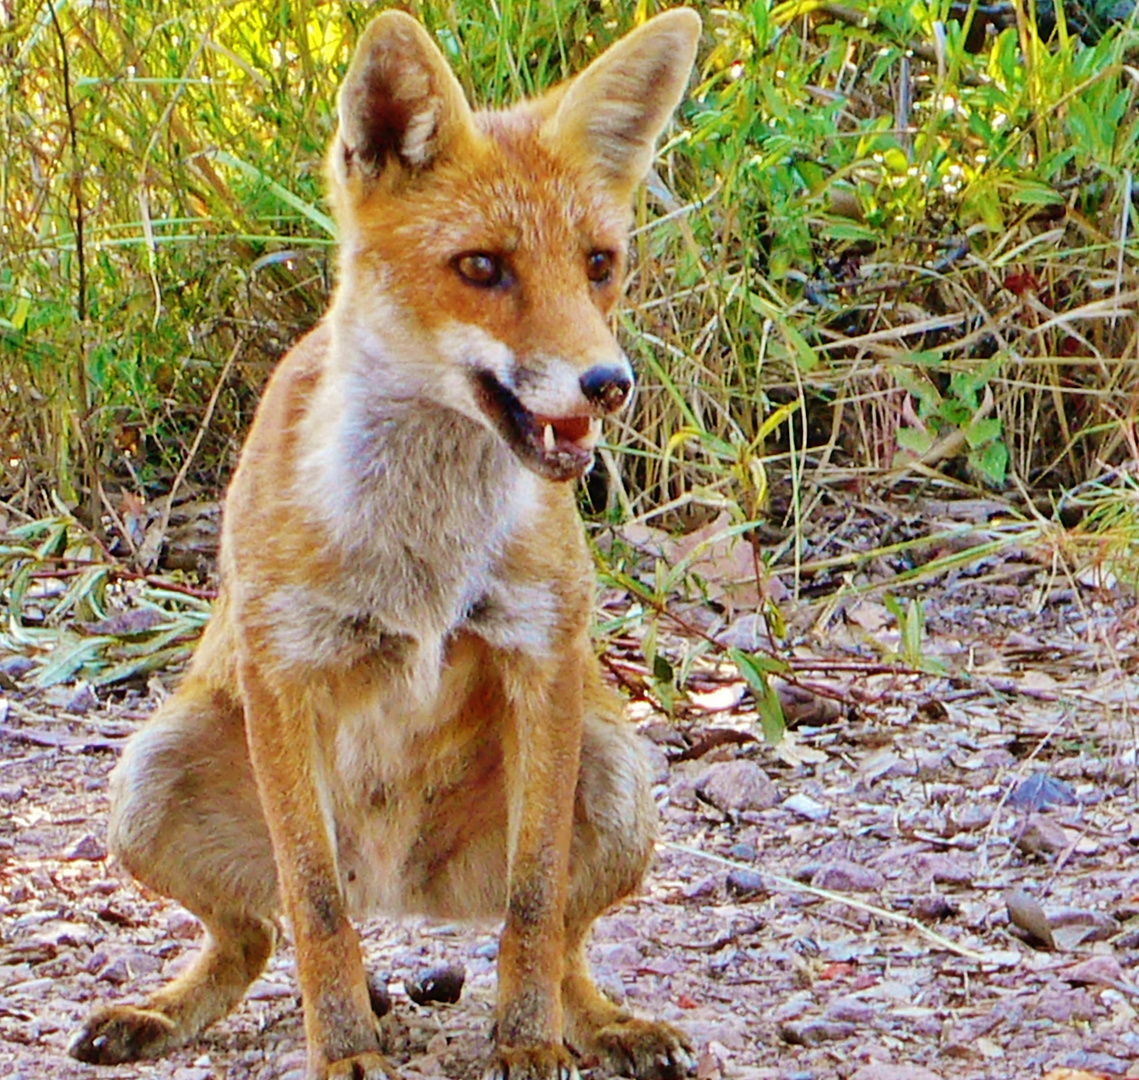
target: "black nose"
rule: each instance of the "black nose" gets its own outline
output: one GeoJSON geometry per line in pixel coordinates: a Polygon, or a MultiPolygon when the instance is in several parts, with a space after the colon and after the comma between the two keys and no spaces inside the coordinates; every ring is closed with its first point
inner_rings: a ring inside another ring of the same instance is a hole
{"type": "Polygon", "coordinates": [[[633,381],[629,372],[625,367],[598,365],[585,372],[580,378],[580,386],[583,394],[590,403],[603,409],[607,412],[614,412],[622,407],[627,401],[632,391],[633,381]]]}

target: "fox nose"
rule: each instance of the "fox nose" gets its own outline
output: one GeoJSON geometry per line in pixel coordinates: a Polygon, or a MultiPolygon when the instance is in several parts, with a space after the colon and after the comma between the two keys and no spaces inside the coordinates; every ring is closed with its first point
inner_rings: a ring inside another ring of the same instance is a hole
{"type": "Polygon", "coordinates": [[[617,411],[628,401],[633,387],[633,379],[627,367],[611,365],[596,365],[580,376],[580,388],[587,401],[609,413],[617,411]]]}

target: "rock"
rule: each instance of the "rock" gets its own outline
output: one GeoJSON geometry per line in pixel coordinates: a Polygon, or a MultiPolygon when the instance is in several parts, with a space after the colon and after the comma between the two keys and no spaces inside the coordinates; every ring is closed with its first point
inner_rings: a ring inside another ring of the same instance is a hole
{"type": "Polygon", "coordinates": [[[162,967],[161,960],[151,954],[143,952],[134,952],[128,955],[121,955],[111,960],[98,973],[98,980],[117,986],[122,986],[135,981],[140,975],[154,973],[162,967]]]}
{"type": "Polygon", "coordinates": [[[946,884],[967,885],[972,883],[974,875],[968,866],[961,860],[953,856],[939,853],[926,853],[918,856],[911,863],[912,873],[922,880],[946,884]]]}
{"type": "Polygon", "coordinates": [[[1118,987],[1131,981],[1124,973],[1118,960],[1111,955],[1096,955],[1065,970],[1061,975],[1066,981],[1075,985],[1095,985],[1113,987],[1118,987]]]}
{"type": "Polygon", "coordinates": [[[910,1064],[898,1065],[882,1062],[872,1062],[860,1068],[850,1076],[850,1080],[941,1080],[941,1076],[921,1066],[910,1064]]]}
{"type": "Polygon", "coordinates": [[[742,861],[751,862],[756,860],[757,856],[757,850],[753,844],[745,842],[735,843],[730,849],[728,853],[731,858],[742,861]]]}
{"type": "Polygon", "coordinates": [[[1042,811],[1058,805],[1076,805],[1078,801],[1072,788],[1065,782],[1040,771],[1035,771],[1018,784],[1008,798],[1009,805],[1022,809],[1033,811],[1042,811]]]}
{"type": "Polygon", "coordinates": [[[1046,857],[1058,854],[1068,848],[1069,840],[1063,828],[1048,816],[1034,813],[1028,820],[1016,840],[1017,847],[1025,854],[1046,857]]]}
{"type": "Polygon", "coordinates": [[[821,821],[830,816],[830,809],[824,806],[808,796],[801,794],[797,794],[790,797],[783,802],[782,807],[791,812],[810,821],[821,821]]]}
{"type": "Polygon", "coordinates": [[[84,715],[98,706],[98,699],[89,683],[84,681],[77,684],[62,706],[66,712],[78,715],[84,715]]]}
{"type": "Polygon", "coordinates": [[[1029,1000],[1026,1010],[1026,1015],[1029,1020],[1045,1020],[1064,1025],[1070,1024],[1074,1020],[1089,1020],[1095,1015],[1095,1000],[1085,989],[1070,989],[1056,984],[1046,988],[1029,1000]]]}
{"type": "Polygon", "coordinates": [[[789,1022],[780,1026],[779,1035],[788,1045],[815,1046],[825,1042],[843,1040],[856,1034],[855,1026],[849,1023],[824,1021],[808,1021],[806,1022],[789,1022]]]}
{"type": "Polygon", "coordinates": [[[817,867],[811,879],[811,885],[836,892],[872,892],[882,889],[887,882],[880,872],[849,860],[836,860],[817,867]]]}
{"type": "Polygon", "coordinates": [[[731,870],[727,877],[728,891],[738,896],[750,895],[762,891],[763,887],[763,879],[760,873],[748,868],[739,868],[731,870]]]}
{"type": "Polygon", "coordinates": [[[844,995],[833,999],[828,1004],[824,1012],[824,1019],[828,1021],[848,1023],[863,1026],[871,1024],[874,1020],[875,1010],[869,1003],[858,998],[844,995]]]}
{"type": "Polygon", "coordinates": [[[969,832],[976,831],[988,827],[992,819],[992,810],[987,806],[971,804],[960,809],[956,816],[955,821],[957,828],[962,831],[969,832]]]}
{"type": "Polygon", "coordinates": [[[107,858],[107,851],[103,844],[93,835],[87,834],[73,845],[63,856],[64,859],[71,860],[100,861],[107,858]]]}
{"type": "Polygon", "coordinates": [[[685,886],[682,890],[682,894],[685,899],[701,899],[716,895],[718,881],[716,875],[707,875],[685,886]]]}
{"type": "Polygon", "coordinates": [[[957,906],[946,897],[940,894],[926,894],[915,898],[912,907],[912,915],[919,921],[925,923],[935,922],[955,917],[958,912],[957,906]]]}
{"type": "Polygon", "coordinates": [[[452,1004],[458,1001],[461,995],[466,976],[465,969],[462,965],[450,965],[429,971],[419,978],[405,983],[405,988],[410,999],[417,1004],[442,1003],[452,1004]]]}
{"type": "Polygon", "coordinates": [[[776,787],[759,766],[752,761],[741,759],[712,764],[696,784],[696,791],[708,802],[724,813],[768,809],[777,805],[779,798],[776,787]]]}
{"type": "Polygon", "coordinates": [[[0,686],[7,688],[13,688],[16,683],[27,675],[35,666],[32,660],[24,656],[12,655],[0,659],[0,686]]]}

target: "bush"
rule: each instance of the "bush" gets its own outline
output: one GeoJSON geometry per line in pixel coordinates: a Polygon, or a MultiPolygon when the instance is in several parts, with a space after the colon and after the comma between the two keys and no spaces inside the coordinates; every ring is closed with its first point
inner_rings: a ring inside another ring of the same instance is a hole
{"type": "MultiPolygon", "coordinates": [[[[737,521],[754,521],[772,498],[781,510],[808,481],[825,489],[939,470],[963,482],[1059,490],[1135,458],[1137,255],[1133,174],[1139,138],[1134,15],[1090,45],[1069,32],[1060,8],[1052,40],[1044,41],[1017,0],[1005,28],[949,21],[949,4],[886,0],[881,5],[746,2],[699,6],[707,21],[700,73],[640,206],[635,267],[621,325],[643,378],[638,408],[608,469],[610,513],[685,517],[729,508],[737,521]]],[[[97,529],[125,493],[151,499],[168,491],[177,473],[212,491],[223,485],[266,373],[290,342],[321,314],[330,289],[332,229],[322,205],[320,166],[333,123],[334,92],[369,6],[232,1],[171,8],[149,0],[52,6],[44,0],[0,31],[0,137],[7,149],[0,166],[0,378],[5,500],[31,516],[49,511],[54,490],[97,529]]],[[[490,105],[538,90],[581,66],[653,5],[569,5],[507,0],[491,10],[471,0],[411,4],[451,59],[472,98],[490,105]]]]}

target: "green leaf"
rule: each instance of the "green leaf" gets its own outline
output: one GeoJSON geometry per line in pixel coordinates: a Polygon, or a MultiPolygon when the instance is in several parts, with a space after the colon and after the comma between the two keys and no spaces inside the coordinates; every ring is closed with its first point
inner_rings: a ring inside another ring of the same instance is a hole
{"type": "Polygon", "coordinates": [[[1009,451],[1003,442],[997,441],[988,444],[978,450],[971,452],[967,459],[970,465],[980,473],[995,486],[1001,485],[1006,481],[1009,458],[1009,451]]]}
{"type": "Polygon", "coordinates": [[[748,653],[736,648],[729,648],[728,655],[753,691],[759,718],[766,742],[773,746],[781,740],[786,729],[785,719],[778,694],[770,684],[769,675],[790,673],[789,665],[777,658],[755,653],[748,653]]]}
{"type": "Polygon", "coordinates": [[[976,449],[1000,437],[1002,429],[1001,421],[994,418],[985,418],[974,421],[964,431],[966,441],[971,449],[976,449]]]}
{"type": "Polygon", "coordinates": [[[924,454],[933,446],[933,437],[928,431],[912,428],[898,428],[895,434],[896,443],[901,449],[910,451],[919,456],[924,454]]]}
{"type": "Polygon", "coordinates": [[[1054,205],[1063,203],[1063,197],[1057,192],[1046,184],[1025,180],[1018,180],[1011,185],[1010,197],[1013,202],[1030,205],[1054,205]]]}

